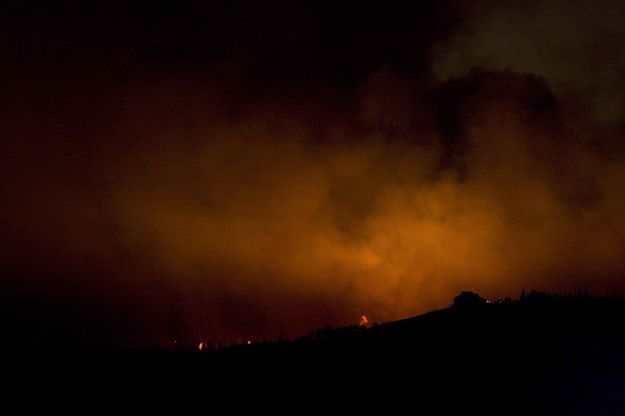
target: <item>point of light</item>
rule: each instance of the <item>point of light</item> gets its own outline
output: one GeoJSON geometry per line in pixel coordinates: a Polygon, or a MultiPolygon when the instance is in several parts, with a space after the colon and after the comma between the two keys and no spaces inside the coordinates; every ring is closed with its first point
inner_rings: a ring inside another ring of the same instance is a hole
{"type": "Polygon", "coordinates": [[[205,347],[205,346],[204,342],[200,342],[198,345],[198,349],[199,351],[203,351],[205,347]]]}
{"type": "Polygon", "coordinates": [[[251,343],[251,340],[247,340],[247,345],[251,345],[252,341],[251,343]]]}

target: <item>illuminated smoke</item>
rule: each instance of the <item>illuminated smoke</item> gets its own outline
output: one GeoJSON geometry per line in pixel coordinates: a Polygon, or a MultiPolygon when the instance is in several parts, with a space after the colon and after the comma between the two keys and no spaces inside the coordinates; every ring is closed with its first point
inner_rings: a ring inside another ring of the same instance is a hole
{"type": "MultiPolygon", "coordinates": [[[[349,324],[363,309],[382,322],[446,306],[459,290],[474,290],[487,297],[517,296],[521,287],[566,291],[583,285],[600,292],[624,289],[622,274],[625,269],[625,175],[622,110],[622,86],[606,92],[604,82],[584,75],[593,61],[589,45],[578,66],[559,63],[556,68],[516,65],[498,50],[485,59],[472,57],[492,35],[480,16],[468,18],[468,26],[477,22],[474,38],[459,36],[435,46],[434,73],[416,78],[389,65],[369,69],[350,86],[335,87],[329,82],[259,88],[246,59],[235,59],[191,73],[164,69],[147,70],[137,63],[120,82],[84,84],[67,79],[53,104],[32,98],[40,86],[14,82],[13,102],[3,108],[9,124],[0,154],[6,168],[2,214],[10,249],[2,254],[17,312],[59,298],[65,302],[56,314],[41,313],[48,322],[56,318],[62,323],[79,315],[96,336],[145,345],[155,340],[239,339],[298,335],[317,327],[349,324]],[[598,101],[590,105],[563,75],[573,68],[598,101]]],[[[607,61],[601,71],[618,74],[615,68],[607,61]]]]}

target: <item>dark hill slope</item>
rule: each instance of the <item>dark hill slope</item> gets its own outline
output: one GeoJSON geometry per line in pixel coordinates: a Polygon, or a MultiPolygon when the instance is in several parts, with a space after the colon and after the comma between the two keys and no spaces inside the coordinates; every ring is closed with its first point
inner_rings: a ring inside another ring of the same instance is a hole
{"type": "Polygon", "coordinates": [[[215,364],[244,363],[247,368],[274,372],[292,380],[321,376],[328,384],[366,386],[368,391],[382,392],[390,388],[410,391],[415,400],[428,405],[459,405],[459,400],[481,405],[516,405],[502,414],[517,414],[511,409],[530,411],[534,414],[623,414],[625,401],[625,302],[618,299],[594,299],[587,297],[541,296],[537,294],[523,302],[487,303],[464,307],[452,307],[366,329],[355,327],[318,331],[310,336],[293,342],[273,343],[236,347],[218,352],[211,358],[215,364]]]}

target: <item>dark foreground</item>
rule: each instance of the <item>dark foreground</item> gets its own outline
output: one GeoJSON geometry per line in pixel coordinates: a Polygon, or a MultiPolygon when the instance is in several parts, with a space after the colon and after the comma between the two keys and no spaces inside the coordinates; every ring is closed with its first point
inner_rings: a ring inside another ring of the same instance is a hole
{"type": "Polygon", "coordinates": [[[536,295],[522,302],[504,302],[453,307],[367,329],[356,327],[318,331],[310,336],[291,342],[263,343],[237,346],[209,353],[152,351],[148,352],[100,352],[8,357],[30,375],[56,377],[55,371],[69,373],[83,388],[93,381],[113,379],[112,385],[170,393],[190,388],[201,392],[196,398],[210,401],[223,399],[223,394],[239,396],[230,406],[250,405],[250,397],[263,396],[263,401],[252,403],[275,406],[287,400],[295,400],[300,408],[338,401],[354,409],[380,403],[390,414],[394,405],[401,409],[408,404],[413,414],[446,414],[453,412],[500,414],[545,414],[614,415],[625,414],[625,302],[620,299],[577,297],[551,297],[536,295]]]}

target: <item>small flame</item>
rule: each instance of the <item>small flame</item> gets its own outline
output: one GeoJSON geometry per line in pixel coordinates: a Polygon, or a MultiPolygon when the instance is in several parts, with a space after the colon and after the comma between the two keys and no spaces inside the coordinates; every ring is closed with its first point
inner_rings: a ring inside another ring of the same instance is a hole
{"type": "Polygon", "coordinates": [[[368,326],[369,325],[369,321],[365,315],[363,314],[360,318],[359,326],[364,327],[368,326]]]}
{"type": "Polygon", "coordinates": [[[247,345],[251,345],[252,341],[251,343],[251,340],[247,340],[247,345]]]}
{"type": "Polygon", "coordinates": [[[198,345],[198,349],[199,351],[203,351],[205,347],[205,346],[204,342],[200,342],[198,345]]]}

